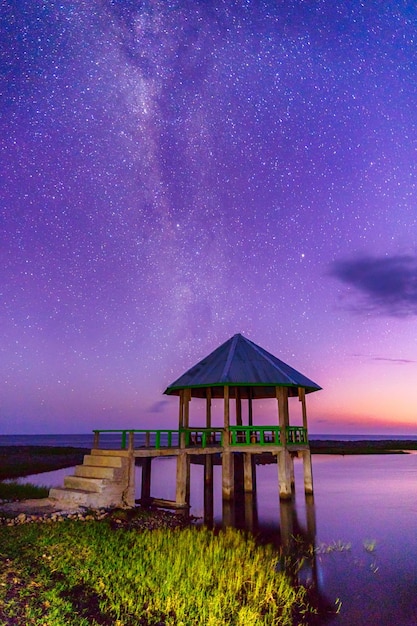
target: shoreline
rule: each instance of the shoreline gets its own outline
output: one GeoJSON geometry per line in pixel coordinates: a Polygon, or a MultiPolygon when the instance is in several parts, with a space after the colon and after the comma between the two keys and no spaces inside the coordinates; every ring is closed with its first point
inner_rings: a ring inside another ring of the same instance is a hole
{"type": "MultiPolygon", "coordinates": [[[[62,469],[82,464],[84,455],[88,453],[89,448],[65,446],[9,445],[11,446],[0,446],[0,480],[20,478],[29,475],[62,469]]],[[[410,451],[417,451],[417,440],[397,440],[393,439],[381,440],[371,440],[343,441],[342,440],[310,440],[310,449],[312,454],[346,455],[383,454],[406,454],[410,451]]],[[[267,453],[258,457],[261,463],[271,456],[267,453]]]]}
{"type": "Polygon", "coordinates": [[[417,450],[417,440],[398,440],[394,439],[378,440],[369,440],[365,439],[352,441],[329,440],[310,440],[310,449],[312,454],[403,454],[409,451],[417,450]]]}

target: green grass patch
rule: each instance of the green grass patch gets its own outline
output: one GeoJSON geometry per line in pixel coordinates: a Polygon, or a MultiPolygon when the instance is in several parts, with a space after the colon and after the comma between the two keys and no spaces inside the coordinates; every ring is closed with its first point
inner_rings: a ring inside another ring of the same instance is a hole
{"type": "Polygon", "coordinates": [[[69,522],[47,525],[34,524],[0,528],[1,561],[0,576],[0,623],[58,626],[112,625],[117,626],[149,625],[186,626],[257,626],[301,624],[309,611],[305,589],[294,587],[285,573],[277,571],[278,554],[271,546],[258,546],[252,538],[232,529],[216,534],[206,529],[187,528],[182,530],[130,531],[114,531],[106,522],[82,523],[69,522]]]}
{"type": "Polygon", "coordinates": [[[45,486],[37,486],[30,483],[23,483],[21,484],[16,481],[2,482],[0,480],[0,500],[22,500],[29,499],[46,498],[49,492],[49,488],[45,486]]]}

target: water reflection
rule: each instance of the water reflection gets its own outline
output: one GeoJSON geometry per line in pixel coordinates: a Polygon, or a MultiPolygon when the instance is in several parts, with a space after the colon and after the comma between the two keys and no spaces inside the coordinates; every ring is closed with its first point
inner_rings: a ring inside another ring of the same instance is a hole
{"type": "MultiPolygon", "coordinates": [[[[417,596],[415,589],[417,578],[417,455],[373,455],[369,456],[313,456],[315,495],[306,498],[302,486],[302,462],[295,462],[295,477],[296,489],[292,501],[279,503],[276,465],[256,466],[257,482],[256,497],[242,496],[239,510],[223,509],[221,494],[221,467],[215,464],[206,472],[203,464],[191,464],[191,513],[217,528],[227,524],[250,529],[263,541],[285,546],[288,555],[300,553],[306,557],[302,569],[298,572],[301,582],[311,583],[311,588],[317,590],[317,597],[327,596],[332,612],[337,598],[342,602],[340,614],[330,618],[339,626],[367,624],[413,626],[417,625],[417,596]],[[212,471],[212,488],[206,492],[204,488],[212,471]]],[[[155,459],[150,489],[155,497],[172,499],[175,493],[175,459],[155,459]]],[[[43,474],[24,479],[43,484],[53,484],[43,474]]],[[[140,497],[142,470],[137,466],[136,475],[137,497],[140,497]]],[[[73,468],[68,468],[64,473],[73,474],[73,468]]],[[[318,624],[325,623],[322,616],[318,624]]],[[[55,482],[62,484],[62,477],[55,482]]]]}

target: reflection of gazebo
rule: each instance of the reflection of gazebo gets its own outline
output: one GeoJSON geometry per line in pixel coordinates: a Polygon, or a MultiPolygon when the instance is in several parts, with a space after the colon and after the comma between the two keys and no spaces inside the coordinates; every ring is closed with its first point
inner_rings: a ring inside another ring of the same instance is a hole
{"type": "Polygon", "coordinates": [[[189,456],[198,450],[205,453],[208,461],[211,453],[222,452],[222,485],[223,499],[233,498],[233,484],[234,452],[244,452],[245,490],[252,491],[252,455],[267,452],[277,455],[279,476],[280,498],[291,498],[291,486],[294,480],[292,454],[303,456],[305,493],[312,493],[313,489],[310,453],[307,434],[306,394],[321,389],[318,385],[240,334],[236,334],[205,358],[190,369],[166,389],[166,394],[179,396],[179,430],[180,436],[177,466],[177,503],[186,502],[189,480],[189,456]],[[278,415],[277,426],[253,424],[253,401],[266,398],[277,398],[278,415]],[[206,424],[204,428],[190,426],[190,402],[192,398],[204,398],[206,402],[206,424]],[[290,426],[288,397],[298,397],[302,408],[302,426],[290,426]],[[224,399],[224,419],[223,428],[213,428],[212,423],[212,399],[224,399]],[[235,401],[235,424],[231,423],[230,399],[235,401]],[[243,419],[242,400],[247,401],[247,420],[243,419]]]}

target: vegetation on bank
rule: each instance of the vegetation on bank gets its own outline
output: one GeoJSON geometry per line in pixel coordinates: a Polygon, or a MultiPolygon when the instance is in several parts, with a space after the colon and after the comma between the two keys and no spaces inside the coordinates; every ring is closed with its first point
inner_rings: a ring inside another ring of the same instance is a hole
{"type": "Polygon", "coordinates": [[[401,454],[408,450],[417,450],[417,440],[368,440],[367,439],[354,441],[324,440],[310,440],[310,449],[313,454],[359,455],[370,454],[401,454]]]}
{"type": "Polygon", "coordinates": [[[0,623],[57,626],[149,625],[218,626],[224,625],[257,626],[301,624],[309,612],[305,588],[294,588],[285,573],[277,571],[278,555],[271,546],[257,546],[254,540],[231,528],[218,534],[206,529],[187,528],[182,530],[126,531],[115,530],[106,522],[81,523],[66,521],[59,524],[44,525],[34,524],[0,528],[1,559],[0,578],[0,623]]]}
{"type": "MultiPolygon", "coordinates": [[[[84,455],[88,453],[88,449],[71,447],[55,446],[0,446],[0,480],[20,477],[82,464],[84,455]]],[[[378,441],[365,439],[358,441],[321,440],[310,440],[310,449],[313,454],[366,454],[399,453],[408,450],[417,450],[417,440],[382,440],[378,441]]]]}
{"type": "Polygon", "coordinates": [[[0,480],[15,478],[74,466],[83,462],[83,456],[89,451],[85,448],[44,446],[0,446],[0,480]]]}
{"type": "Polygon", "coordinates": [[[30,483],[19,483],[15,481],[4,482],[0,481],[0,500],[21,500],[42,498],[46,498],[49,493],[49,488],[45,486],[37,486],[30,483]]]}

